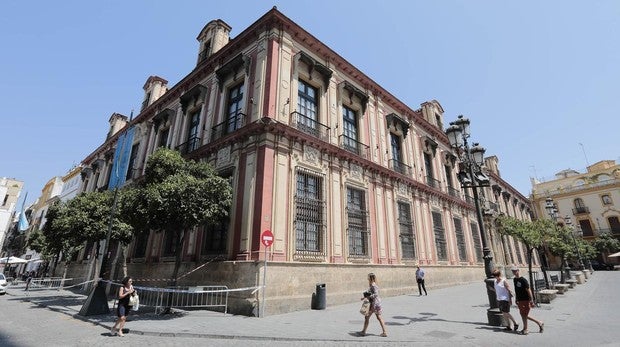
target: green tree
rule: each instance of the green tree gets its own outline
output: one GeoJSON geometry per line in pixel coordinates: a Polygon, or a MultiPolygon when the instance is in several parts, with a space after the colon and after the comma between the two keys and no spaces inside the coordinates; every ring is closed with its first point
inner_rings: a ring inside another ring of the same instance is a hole
{"type": "Polygon", "coordinates": [[[174,245],[175,263],[172,275],[172,286],[176,286],[178,274],[182,258],[182,246],[186,232],[200,225],[206,225],[227,214],[232,201],[232,190],[227,180],[217,175],[211,166],[206,163],[186,160],[178,152],[164,148],[160,148],[149,157],[143,179],[133,186],[127,188],[120,202],[122,211],[137,233],[147,233],[151,230],[173,234],[174,245]]]}
{"type": "MultiPolygon", "coordinates": [[[[65,260],[69,259],[70,255],[88,242],[96,243],[99,249],[101,241],[105,239],[109,226],[113,197],[113,193],[109,191],[82,193],[65,203],[60,202],[51,206],[46,215],[47,221],[44,227],[44,233],[49,251],[58,254],[62,252],[65,256],[65,260]]],[[[126,244],[130,242],[133,236],[133,229],[131,225],[121,220],[118,213],[112,221],[112,229],[111,240],[126,244]]],[[[99,276],[99,260],[94,262],[95,270],[95,278],[99,276]]]]}
{"type": "Polygon", "coordinates": [[[572,235],[573,230],[565,226],[557,225],[555,231],[548,240],[547,245],[552,254],[559,256],[562,260],[562,270],[561,272],[563,284],[570,276],[567,266],[567,259],[576,256],[576,252],[572,235]]]}
{"type": "Polygon", "coordinates": [[[47,246],[46,238],[41,229],[36,229],[31,231],[28,236],[26,242],[27,247],[41,254],[45,259],[49,258],[49,254],[47,246]]]}
{"type": "Polygon", "coordinates": [[[606,232],[607,233],[602,233],[594,240],[593,245],[601,254],[606,253],[614,253],[620,251],[620,241],[616,238],[610,233],[606,232]]]}
{"type": "MultiPolygon", "coordinates": [[[[521,220],[511,217],[505,216],[499,216],[496,220],[500,234],[509,235],[522,242],[527,249],[529,277],[530,283],[533,283],[532,267],[533,263],[532,257],[534,250],[541,250],[545,245],[549,237],[549,230],[551,230],[553,226],[551,221],[543,219],[532,221],[521,220]]],[[[546,282],[546,268],[541,263],[541,267],[546,282]]]]}

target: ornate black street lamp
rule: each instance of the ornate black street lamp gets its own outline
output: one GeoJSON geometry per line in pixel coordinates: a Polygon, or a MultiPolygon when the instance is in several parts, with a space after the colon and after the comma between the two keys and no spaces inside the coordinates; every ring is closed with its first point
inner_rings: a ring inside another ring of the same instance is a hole
{"type": "MultiPolygon", "coordinates": [[[[558,211],[556,207],[552,198],[548,197],[545,201],[545,208],[547,211],[549,216],[554,223],[556,223],[559,216],[558,211]]],[[[562,255],[562,263],[563,271],[561,271],[562,275],[562,283],[565,283],[565,279],[571,279],[571,269],[567,261],[566,255],[562,255]]],[[[557,229],[557,223],[556,226],[557,229]]]]}
{"type": "Polygon", "coordinates": [[[584,270],[585,268],[579,249],[579,248],[574,235],[575,229],[573,225],[572,221],[569,215],[566,215],[564,219],[565,219],[565,225],[567,225],[571,230],[571,235],[577,253],[579,264],[579,270],[584,270]]]}
{"type": "Polygon", "coordinates": [[[485,283],[490,307],[487,311],[487,316],[489,325],[496,326],[501,326],[501,314],[498,308],[495,292],[492,289],[494,280],[492,276],[492,272],[494,267],[492,254],[487,242],[482,210],[480,204],[478,192],[477,188],[490,186],[490,180],[482,171],[485,149],[478,144],[474,142],[473,147],[469,148],[468,138],[470,137],[469,120],[461,115],[455,121],[450,123],[450,127],[445,131],[451,145],[456,151],[460,162],[458,176],[462,189],[470,188],[472,191],[482,246],[485,274],[486,274],[485,283]]]}

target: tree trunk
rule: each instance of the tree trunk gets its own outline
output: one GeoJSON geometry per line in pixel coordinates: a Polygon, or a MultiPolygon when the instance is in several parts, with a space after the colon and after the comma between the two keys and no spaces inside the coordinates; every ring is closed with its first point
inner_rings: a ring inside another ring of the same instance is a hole
{"type": "MultiPolygon", "coordinates": [[[[176,290],[177,284],[177,280],[178,274],[182,259],[182,248],[185,232],[184,230],[174,230],[175,236],[175,263],[170,283],[172,288],[176,290]]],[[[174,292],[173,294],[172,292],[168,294],[167,306],[161,314],[167,314],[171,313],[172,300],[174,292]]]]}
{"type": "Polygon", "coordinates": [[[541,271],[542,271],[545,282],[546,288],[550,290],[549,278],[548,280],[547,271],[547,261],[544,249],[543,249],[541,253],[541,248],[537,249],[539,257],[539,259],[541,263],[541,271]]]}

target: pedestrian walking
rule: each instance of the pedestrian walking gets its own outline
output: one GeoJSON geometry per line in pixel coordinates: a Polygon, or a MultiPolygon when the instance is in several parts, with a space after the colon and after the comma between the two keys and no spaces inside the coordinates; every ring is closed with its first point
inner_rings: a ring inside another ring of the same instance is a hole
{"type": "Polygon", "coordinates": [[[415,273],[416,277],[416,281],[418,285],[419,292],[419,296],[423,295],[422,294],[422,288],[424,291],[425,295],[427,295],[427,291],[425,287],[425,279],[424,281],[425,276],[425,272],[424,270],[420,268],[419,264],[416,265],[417,269],[415,273]]]}
{"type": "Polygon", "coordinates": [[[365,336],[369,323],[370,318],[374,312],[381,326],[382,330],[381,337],[387,337],[387,334],[384,321],[382,317],[382,311],[381,300],[379,296],[379,288],[377,282],[376,275],[373,273],[368,273],[368,279],[369,287],[368,291],[364,292],[363,297],[360,299],[363,300],[367,299],[370,303],[370,307],[368,315],[365,316],[365,319],[363,329],[359,334],[361,336],[365,336]]]}
{"type": "Polygon", "coordinates": [[[544,329],[544,323],[534,318],[529,316],[530,309],[534,306],[533,296],[528,282],[525,278],[520,276],[520,272],[518,267],[512,267],[512,271],[514,276],[513,280],[514,282],[516,303],[519,309],[519,312],[523,322],[523,328],[519,333],[523,335],[528,335],[528,319],[539,325],[539,332],[542,333],[544,329]]]}
{"type": "Polygon", "coordinates": [[[494,289],[500,311],[508,323],[505,330],[512,330],[517,331],[519,326],[515,319],[510,313],[510,307],[512,304],[512,295],[509,284],[505,279],[501,277],[501,272],[497,269],[492,272],[495,279],[494,284],[494,289]],[[514,323],[514,328],[510,328],[510,322],[514,323]]]}
{"type": "Polygon", "coordinates": [[[117,310],[117,316],[118,318],[114,325],[111,328],[111,334],[113,335],[117,333],[120,337],[124,336],[123,331],[124,326],[128,315],[131,308],[129,303],[131,295],[136,295],[136,291],[133,287],[131,277],[126,277],[121,281],[122,285],[119,289],[118,295],[117,310]]]}
{"type": "Polygon", "coordinates": [[[34,275],[34,271],[28,271],[27,274],[26,280],[26,284],[25,291],[28,291],[34,275]]]}

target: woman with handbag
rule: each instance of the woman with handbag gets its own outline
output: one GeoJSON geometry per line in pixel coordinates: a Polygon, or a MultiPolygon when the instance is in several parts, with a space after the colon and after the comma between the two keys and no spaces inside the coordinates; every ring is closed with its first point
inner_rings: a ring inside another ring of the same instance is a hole
{"type": "Polygon", "coordinates": [[[376,275],[373,273],[368,274],[368,275],[369,288],[368,291],[364,292],[362,300],[368,300],[370,304],[370,307],[367,314],[365,315],[365,319],[363,329],[359,334],[361,336],[365,336],[369,323],[370,318],[374,312],[381,326],[382,330],[381,337],[387,337],[387,335],[384,321],[382,317],[382,310],[381,301],[379,295],[379,288],[376,282],[376,275]]]}
{"type": "Polygon", "coordinates": [[[123,331],[122,331],[126,321],[126,317],[127,317],[131,308],[130,302],[131,296],[137,296],[136,292],[132,285],[132,281],[131,277],[126,277],[121,281],[122,285],[119,289],[118,296],[117,311],[117,315],[118,319],[112,327],[111,332],[114,336],[117,332],[120,337],[124,336],[123,331]]]}

